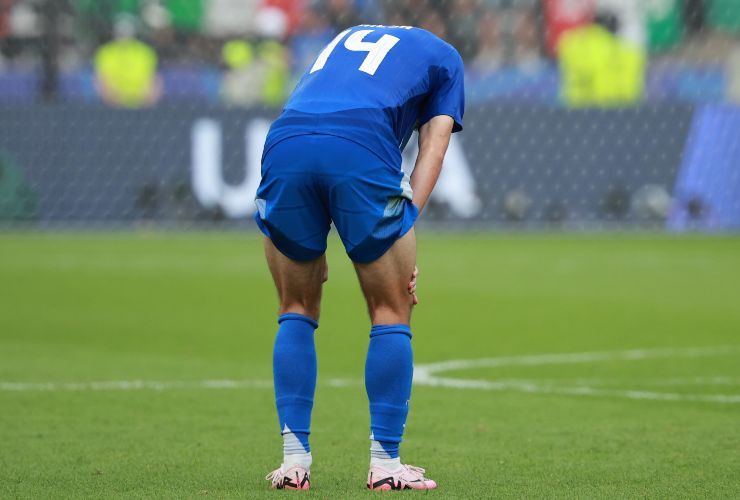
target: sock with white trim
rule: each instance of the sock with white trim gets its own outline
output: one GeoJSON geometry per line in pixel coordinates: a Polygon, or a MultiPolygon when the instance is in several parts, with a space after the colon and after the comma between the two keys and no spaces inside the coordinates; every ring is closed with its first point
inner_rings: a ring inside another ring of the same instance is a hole
{"type": "Polygon", "coordinates": [[[407,416],[413,375],[413,357],[411,343],[411,331],[409,325],[376,325],[372,327],[365,371],[365,384],[370,405],[371,423],[371,465],[378,465],[390,470],[395,470],[400,467],[399,448],[403,433],[407,416]]]}
{"type": "Polygon", "coordinates": [[[318,325],[316,321],[309,317],[293,313],[280,315],[279,321],[280,325],[275,342],[273,356],[273,369],[275,396],[281,432],[284,443],[284,467],[299,464],[307,468],[311,466],[311,457],[309,441],[311,415],[317,375],[317,363],[314,339],[314,332],[318,325]]]}
{"type": "Polygon", "coordinates": [[[400,455],[394,458],[390,458],[389,454],[385,451],[380,443],[374,439],[374,435],[372,433],[370,437],[371,441],[371,453],[370,466],[373,467],[378,466],[388,471],[395,472],[401,467],[400,455]]]}

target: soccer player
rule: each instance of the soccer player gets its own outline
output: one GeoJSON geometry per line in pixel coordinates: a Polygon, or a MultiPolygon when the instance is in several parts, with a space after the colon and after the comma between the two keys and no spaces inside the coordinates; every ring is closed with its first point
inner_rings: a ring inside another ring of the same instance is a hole
{"type": "Polygon", "coordinates": [[[365,382],[371,417],[370,469],[366,486],[375,490],[434,489],[437,483],[425,477],[423,469],[400,463],[399,448],[407,416],[413,374],[410,320],[416,297],[416,242],[413,226],[436,184],[452,132],[461,131],[464,108],[463,63],[456,49],[425,30],[411,27],[362,25],[345,30],[326,46],[301,80],[267,136],[262,163],[262,180],[256,195],[257,223],[265,236],[265,255],[279,295],[279,327],[274,347],[273,364],[276,403],[284,445],[283,465],[267,476],[274,488],[309,489],[312,458],[309,443],[310,423],[317,373],[314,333],[318,326],[322,284],[329,278],[325,255],[327,236],[332,221],[356,270],[372,323],[365,369],[365,382]],[[415,128],[419,130],[419,153],[410,179],[401,169],[401,153],[415,128]]]}

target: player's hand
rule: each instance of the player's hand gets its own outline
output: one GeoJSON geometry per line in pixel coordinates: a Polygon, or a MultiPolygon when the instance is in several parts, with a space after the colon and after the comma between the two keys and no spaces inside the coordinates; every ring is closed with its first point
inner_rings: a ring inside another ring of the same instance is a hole
{"type": "Polygon", "coordinates": [[[416,294],[417,279],[418,273],[419,275],[418,267],[415,266],[414,272],[413,272],[410,283],[409,282],[408,288],[409,294],[411,294],[413,298],[413,305],[417,305],[419,303],[418,298],[416,294]]]}

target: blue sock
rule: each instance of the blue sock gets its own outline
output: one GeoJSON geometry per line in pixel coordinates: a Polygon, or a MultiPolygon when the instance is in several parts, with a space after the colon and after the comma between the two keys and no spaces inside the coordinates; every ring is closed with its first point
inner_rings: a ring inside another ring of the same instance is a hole
{"type": "Polygon", "coordinates": [[[397,459],[408,412],[408,402],[410,398],[413,373],[413,358],[411,344],[411,333],[409,325],[376,325],[372,327],[365,371],[365,384],[370,405],[371,425],[371,459],[397,459]]]}
{"type": "Polygon", "coordinates": [[[278,321],[280,325],[275,341],[273,357],[274,388],[281,432],[284,438],[284,455],[298,455],[310,452],[309,439],[311,415],[317,376],[317,363],[314,339],[314,331],[319,326],[315,320],[299,314],[289,313],[280,316],[278,321]]]}

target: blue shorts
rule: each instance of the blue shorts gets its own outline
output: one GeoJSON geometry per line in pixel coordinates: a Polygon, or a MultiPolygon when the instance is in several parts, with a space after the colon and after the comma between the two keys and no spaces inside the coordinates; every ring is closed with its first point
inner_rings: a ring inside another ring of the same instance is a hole
{"type": "Polygon", "coordinates": [[[378,259],[402,236],[411,229],[418,215],[418,209],[411,203],[412,194],[408,178],[399,167],[393,168],[367,149],[352,141],[335,136],[314,134],[291,137],[275,144],[264,156],[262,164],[262,177],[255,201],[258,209],[255,219],[261,230],[285,256],[298,261],[314,260],[324,254],[331,222],[333,222],[352,261],[359,263],[367,263],[378,259]]]}

